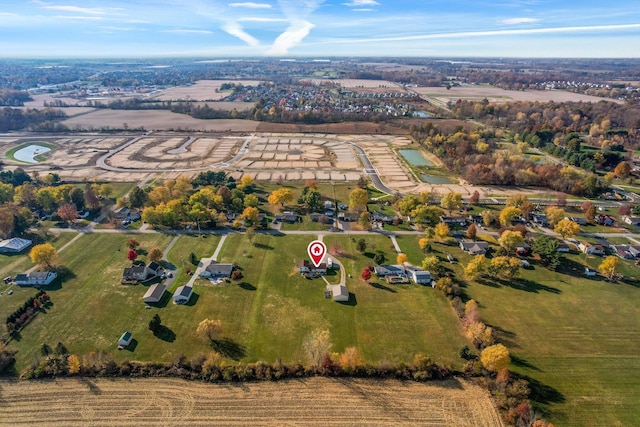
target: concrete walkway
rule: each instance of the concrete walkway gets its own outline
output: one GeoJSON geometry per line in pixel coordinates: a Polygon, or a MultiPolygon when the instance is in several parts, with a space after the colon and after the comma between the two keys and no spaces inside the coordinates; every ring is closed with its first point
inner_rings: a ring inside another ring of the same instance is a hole
{"type": "MultiPolygon", "coordinates": [[[[340,261],[335,257],[328,254],[326,255],[327,263],[330,258],[332,263],[333,264],[339,266],[340,274],[341,272],[341,277],[340,281],[337,285],[346,285],[346,272],[344,267],[340,261]]],[[[335,285],[330,283],[325,276],[321,276],[327,285],[328,286],[333,286],[335,285]]],[[[323,241],[324,234],[318,234],[318,240],[323,241]]]]}
{"type": "Polygon", "coordinates": [[[403,252],[402,251],[396,239],[396,237],[394,234],[390,234],[389,236],[397,253],[399,254],[403,252]]]}

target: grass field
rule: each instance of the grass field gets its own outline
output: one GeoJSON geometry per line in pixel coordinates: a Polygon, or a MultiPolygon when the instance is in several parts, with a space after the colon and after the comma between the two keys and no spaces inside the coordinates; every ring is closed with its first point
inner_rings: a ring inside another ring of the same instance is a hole
{"type": "Polygon", "coordinates": [[[462,380],[453,380],[425,383],[347,379],[314,378],[274,383],[209,384],[173,379],[78,379],[21,382],[0,382],[3,406],[1,424],[6,425],[34,425],[56,427],[75,425],[102,426],[108,425],[129,426],[223,426],[235,425],[272,426],[296,425],[315,426],[345,425],[354,426],[413,426],[418,425],[472,427],[501,427],[502,423],[485,390],[462,380]],[[45,418],[37,408],[49,408],[45,418]]]}
{"type": "MultiPolygon", "coordinates": [[[[506,344],[514,357],[513,370],[532,379],[533,396],[546,417],[558,425],[592,426],[611,425],[637,425],[640,415],[637,403],[640,399],[640,382],[635,371],[640,361],[640,303],[640,286],[637,281],[630,284],[588,279],[581,274],[584,263],[594,268],[603,260],[600,256],[568,255],[559,272],[552,272],[536,265],[530,270],[521,270],[522,279],[508,283],[470,281],[462,290],[479,303],[482,320],[494,327],[500,341],[506,344]]],[[[436,254],[452,253],[461,263],[445,265],[463,279],[462,268],[471,258],[456,247],[433,244],[436,254]]],[[[402,236],[397,240],[412,262],[422,257],[416,236],[402,236]]],[[[637,268],[630,262],[624,262],[619,270],[624,276],[638,275],[637,268]]]]}
{"type": "Polygon", "coordinates": [[[180,286],[186,284],[190,278],[186,273],[187,268],[193,271],[198,267],[190,262],[190,254],[193,252],[198,260],[203,258],[212,256],[220,240],[220,236],[203,234],[202,237],[190,235],[182,235],[177,241],[168,253],[168,260],[177,268],[179,272],[174,281],[173,285],[169,291],[172,292],[180,286]]]}

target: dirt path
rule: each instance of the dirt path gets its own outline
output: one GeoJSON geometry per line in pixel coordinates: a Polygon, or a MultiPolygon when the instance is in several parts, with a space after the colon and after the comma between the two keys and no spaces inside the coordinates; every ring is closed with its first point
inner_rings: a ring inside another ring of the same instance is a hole
{"type": "Polygon", "coordinates": [[[487,392],[462,380],[456,380],[428,383],[350,379],[329,379],[315,378],[284,382],[271,382],[218,385],[172,379],[87,379],[79,378],[44,381],[0,382],[0,399],[2,410],[0,425],[5,426],[152,426],[275,426],[294,425],[317,426],[424,426],[486,427],[503,426],[488,396],[487,392]]]}

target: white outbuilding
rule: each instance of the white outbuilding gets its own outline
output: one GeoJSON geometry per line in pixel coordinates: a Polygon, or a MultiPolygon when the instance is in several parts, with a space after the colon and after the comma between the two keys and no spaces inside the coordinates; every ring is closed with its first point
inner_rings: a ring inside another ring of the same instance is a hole
{"type": "Polygon", "coordinates": [[[122,335],[118,341],[118,346],[121,347],[126,347],[131,344],[133,338],[131,333],[127,331],[122,334],[122,335]]]}
{"type": "Polygon", "coordinates": [[[346,286],[344,285],[334,285],[331,290],[332,292],[333,300],[337,302],[348,302],[349,300],[349,292],[346,286]]]}

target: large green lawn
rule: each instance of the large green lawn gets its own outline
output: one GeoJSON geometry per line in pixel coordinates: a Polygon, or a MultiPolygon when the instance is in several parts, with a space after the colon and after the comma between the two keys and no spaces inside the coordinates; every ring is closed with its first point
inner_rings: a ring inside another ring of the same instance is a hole
{"type": "MultiPolygon", "coordinates": [[[[532,396],[546,416],[557,425],[593,426],[612,425],[639,425],[640,417],[640,376],[636,371],[640,361],[640,285],[588,279],[582,274],[584,263],[596,269],[602,258],[582,255],[568,255],[559,272],[552,272],[536,264],[532,270],[521,270],[521,280],[504,283],[470,281],[462,291],[479,303],[482,320],[494,327],[499,339],[508,346],[514,357],[511,369],[531,378],[534,392],[532,396]]],[[[459,259],[461,264],[445,265],[463,279],[462,268],[470,258],[456,247],[434,244],[434,249],[439,256],[450,252],[459,259]]],[[[413,262],[423,256],[417,244],[418,237],[402,236],[398,241],[413,262]]],[[[619,271],[626,276],[638,275],[638,268],[625,261],[619,271]]]]}
{"type": "MultiPolygon", "coordinates": [[[[191,303],[184,306],[171,304],[169,292],[161,304],[146,310],[142,299],[146,285],[120,285],[121,269],[127,265],[125,243],[131,235],[95,234],[82,237],[60,255],[60,260],[73,274],[57,289],[49,290],[54,305],[23,330],[20,339],[10,345],[18,350],[18,369],[22,370],[30,364],[44,342],[54,347],[60,341],[72,352],[82,354],[97,350],[111,352],[117,360],[170,361],[182,353],[189,357],[209,351],[210,347],[194,334],[198,323],[205,318],[220,319],[223,325],[223,345],[217,349],[231,358],[247,361],[261,361],[305,362],[301,346],[306,336],[316,328],[330,329],[334,352],[340,352],[349,346],[356,346],[367,362],[410,362],[416,353],[423,352],[440,362],[459,367],[458,351],[465,341],[460,334],[457,320],[447,300],[428,286],[368,284],[358,277],[363,266],[373,263],[368,256],[357,254],[354,243],[345,235],[326,237],[330,248],[337,243],[345,254],[353,254],[341,258],[352,277],[346,282],[352,295],[348,303],[337,303],[324,297],[325,283],[321,278],[310,280],[300,277],[295,268],[295,263],[306,256],[306,247],[315,236],[280,236],[256,235],[253,246],[244,235],[228,235],[220,256],[221,261],[238,262],[245,277],[242,282],[214,285],[202,279],[197,279],[191,303]],[[116,351],[117,338],[126,330],[131,331],[136,341],[133,350],[116,351]],[[148,329],[148,322],[157,312],[167,328],[162,336],[156,337],[148,329]]],[[[187,264],[189,252],[193,251],[199,257],[212,255],[220,237],[204,237],[181,236],[169,254],[169,260],[181,270],[183,253],[187,264]]],[[[160,234],[135,235],[146,250],[154,246],[166,248],[172,236],[160,234]]],[[[389,239],[381,236],[370,236],[367,242],[393,256],[389,239]]],[[[178,275],[174,287],[188,279],[178,275]]],[[[338,275],[330,277],[332,284],[340,280],[338,275]]]]}

